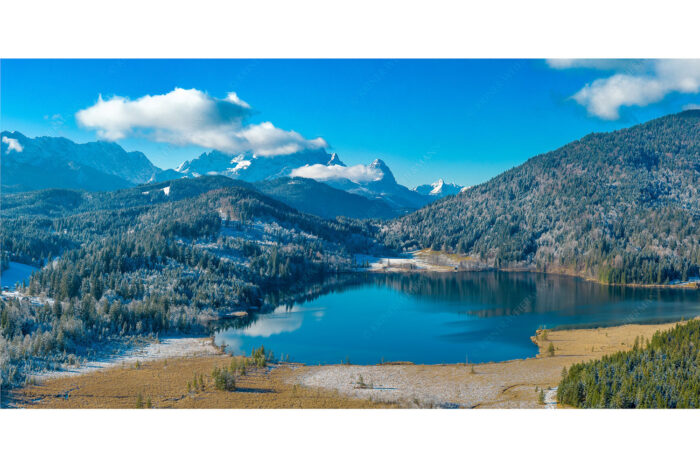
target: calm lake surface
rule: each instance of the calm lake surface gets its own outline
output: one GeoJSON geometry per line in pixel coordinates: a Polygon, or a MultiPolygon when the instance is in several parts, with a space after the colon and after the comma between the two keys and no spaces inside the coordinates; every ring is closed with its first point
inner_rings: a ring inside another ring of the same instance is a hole
{"type": "Polygon", "coordinates": [[[27,284],[32,273],[38,270],[38,268],[28,265],[11,261],[10,260],[8,269],[0,272],[0,286],[4,288],[6,287],[11,290],[15,289],[17,284],[26,280],[27,284]]]}
{"type": "Polygon", "coordinates": [[[353,279],[353,283],[334,287],[328,292],[311,300],[278,307],[271,313],[259,314],[216,333],[216,344],[226,344],[229,352],[250,354],[251,349],[263,345],[278,357],[289,355],[289,360],[309,364],[350,362],[356,364],[374,364],[383,361],[409,361],[423,364],[500,361],[536,356],[537,348],[529,339],[539,327],[583,327],[677,320],[700,315],[700,292],[693,290],[614,287],[568,277],[530,273],[484,272],[465,272],[445,274],[369,274],[353,279]]]}

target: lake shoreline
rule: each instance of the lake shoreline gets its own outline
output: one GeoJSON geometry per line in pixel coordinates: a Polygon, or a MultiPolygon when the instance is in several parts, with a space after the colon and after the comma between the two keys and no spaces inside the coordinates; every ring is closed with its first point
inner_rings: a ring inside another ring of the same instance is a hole
{"type": "Polygon", "coordinates": [[[227,350],[241,355],[261,346],[275,352],[279,358],[311,365],[345,363],[369,365],[381,362],[404,360],[420,364],[497,362],[533,357],[538,353],[529,340],[538,328],[552,329],[606,327],[627,324],[660,324],[700,315],[696,291],[613,288],[564,276],[489,271],[476,273],[442,274],[358,274],[358,279],[332,288],[310,300],[281,305],[270,312],[255,315],[245,320],[221,324],[217,329],[216,345],[227,345],[227,350]]]}
{"type": "Polygon", "coordinates": [[[398,365],[333,365],[305,367],[307,372],[299,376],[296,382],[313,387],[337,390],[343,395],[397,403],[401,406],[415,407],[494,408],[556,408],[556,389],[563,369],[568,368],[573,364],[599,358],[620,351],[631,350],[636,337],[650,339],[655,332],[669,329],[682,322],[644,325],[628,324],[612,327],[555,331],[539,330],[531,341],[540,349],[537,357],[496,362],[474,364],[398,365]],[[355,384],[361,375],[365,388],[355,384]],[[552,355],[549,350],[550,343],[555,348],[552,355]],[[540,390],[545,402],[540,402],[540,390]]]}
{"type": "MultiPolygon", "coordinates": [[[[532,273],[556,276],[573,277],[601,285],[608,286],[638,288],[655,288],[700,290],[700,280],[683,282],[676,284],[611,283],[604,282],[579,272],[572,271],[566,268],[556,268],[552,270],[541,270],[529,267],[495,267],[466,256],[444,253],[426,249],[406,253],[412,257],[397,257],[393,258],[387,257],[378,258],[374,257],[365,257],[376,260],[364,268],[356,268],[355,272],[380,273],[448,273],[471,272],[487,272],[491,271],[532,273]],[[431,264],[427,258],[433,257],[437,264],[431,264]],[[462,264],[469,264],[465,269],[459,269],[462,264]]],[[[364,257],[367,255],[358,255],[364,257]]]]}
{"type": "MultiPolygon", "coordinates": [[[[540,349],[537,357],[489,363],[416,365],[411,363],[364,365],[307,365],[288,363],[272,365],[264,372],[256,373],[256,383],[262,387],[274,386],[276,393],[249,400],[247,393],[219,394],[215,391],[189,401],[184,386],[179,399],[171,395],[156,406],[192,406],[213,408],[242,407],[252,408],[313,407],[313,394],[317,394],[323,407],[486,408],[551,408],[556,406],[554,388],[558,385],[562,369],[572,364],[597,358],[622,350],[631,350],[636,337],[649,338],[656,332],[670,329],[679,323],[649,325],[629,324],[616,327],[537,332],[532,341],[540,349]],[[183,405],[168,405],[171,399],[181,401],[183,405]],[[303,399],[295,400],[296,390],[304,394],[303,399]],[[545,405],[540,402],[540,389],[545,397],[545,405]],[[554,355],[549,352],[550,344],[554,349],[554,355]]],[[[155,377],[169,379],[184,368],[191,368],[196,372],[210,372],[213,364],[225,364],[231,357],[221,354],[208,338],[201,338],[202,342],[211,344],[212,354],[155,358],[142,364],[145,373],[139,373],[133,365],[118,365],[81,374],[60,376],[12,391],[17,407],[124,407],[124,400],[133,397],[134,378],[155,377]],[[90,398],[88,394],[98,383],[112,388],[98,399],[90,398]],[[64,397],[66,388],[71,388],[70,396],[64,397]]],[[[160,396],[153,393],[154,400],[160,396]]]]}

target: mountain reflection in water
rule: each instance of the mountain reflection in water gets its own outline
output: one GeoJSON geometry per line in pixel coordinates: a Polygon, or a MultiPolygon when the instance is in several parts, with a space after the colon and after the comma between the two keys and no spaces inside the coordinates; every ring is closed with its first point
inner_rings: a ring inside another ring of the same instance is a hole
{"type": "Polygon", "coordinates": [[[537,349],[529,339],[539,327],[610,325],[638,322],[670,321],[700,315],[700,293],[696,290],[607,286],[571,277],[521,272],[491,271],[435,274],[359,274],[317,289],[311,298],[275,307],[271,313],[262,313],[234,323],[216,334],[216,344],[226,343],[234,353],[249,353],[252,348],[262,345],[278,354],[289,355],[291,360],[306,363],[336,363],[349,360],[353,363],[373,364],[382,361],[411,361],[417,363],[444,363],[498,361],[535,356],[537,349]]]}

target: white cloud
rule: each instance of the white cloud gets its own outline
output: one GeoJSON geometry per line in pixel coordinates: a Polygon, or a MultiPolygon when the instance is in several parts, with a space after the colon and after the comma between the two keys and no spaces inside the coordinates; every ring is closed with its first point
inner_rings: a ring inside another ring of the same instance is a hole
{"type": "Polygon", "coordinates": [[[228,331],[231,335],[242,335],[252,337],[266,337],[295,331],[301,327],[305,316],[305,312],[315,310],[312,308],[306,308],[295,305],[290,309],[285,306],[279,306],[271,313],[262,315],[259,320],[255,321],[245,328],[228,331]]]}
{"type": "Polygon", "coordinates": [[[7,145],[6,154],[9,154],[11,151],[22,152],[24,148],[23,147],[19,142],[17,139],[10,138],[6,136],[2,136],[2,143],[6,144],[7,145]]]}
{"type": "Polygon", "coordinates": [[[572,97],[575,101],[587,108],[590,114],[609,120],[615,120],[619,118],[619,109],[623,106],[644,106],[661,100],[670,91],[661,81],[651,78],[618,74],[608,78],[596,80],[592,83],[588,84],[572,97]]]}
{"type": "Polygon", "coordinates": [[[683,107],[683,110],[700,110],[700,104],[688,104],[683,107]]]}
{"type": "MultiPolygon", "coordinates": [[[[700,92],[700,60],[679,60],[666,59],[645,61],[642,65],[620,69],[612,76],[599,79],[587,84],[580,90],[572,96],[575,101],[586,108],[590,114],[608,120],[614,120],[619,118],[619,109],[624,106],[645,106],[660,101],[669,94],[675,92],[693,94],[700,92]]],[[[570,67],[583,65],[571,62],[570,67]]],[[[558,68],[564,68],[561,63],[558,68]]]]}
{"type": "Polygon", "coordinates": [[[226,98],[224,98],[225,101],[230,102],[244,108],[251,109],[250,105],[246,102],[240,99],[235,92],[229,92],[226,98]]]}
{"type": "Polygon", "coordinates": [[[316,164],[314,165],[307,165],[297,168],[292,171],[291,176],[296,177],[312,178],[316,180],[323,181],[338,179],[348,179],[357,183],[376,181],[382,178],[382,172],[378,169],[363,165],[357,165],[348,167],[337,165],[329,165],[316,164]]]}
{"type": "Polygon", "coordinates": [[[165,95],[147,95],[134,100],[116,96],[107,100],[100,97],[95,105],[77,112],[76,117],[79,123],[88,128],[96,129],[101,138],[115,140],[131,137],[147,137],[154,140],[179,145],[194,145],[210,149],[215,149],[228,153],[252,152],[262,156],[268,156],[293,153],[306,149],[326,148],[327,144],[322,138],[307,140],[298,133],[277,128],[272,123],[246,124],[244,120],[251,115],[251,106],[239,98],[235,92],[231,92],[223,99],[213,98],[200,90],[177,88],[165,95]]]}

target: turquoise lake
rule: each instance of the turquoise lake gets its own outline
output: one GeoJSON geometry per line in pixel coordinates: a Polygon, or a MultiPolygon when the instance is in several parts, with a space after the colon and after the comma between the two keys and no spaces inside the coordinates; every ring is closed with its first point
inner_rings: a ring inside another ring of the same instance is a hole
{"type": "Polygon", "coordinates": [[[696,290],[607,286],[571,277],[529,273],[501,272],[465,272],[441,274],[367,274],[353,279],[350,284],[336,286],[314,299],[276,307],[273,312],[257,314],[217,332],[215,341],[218,345],[226,344],[228,351],[240,355],[262,345],[279,357],[308,364],[334,364],[348,361],[354,364],[373,364],[385,361],[408,361],[422,364],[501,361],[535,356],[538,348],[529,340],[538,328],[585,327],[678,320],[700,315],[700,292],[696,290]]]}

